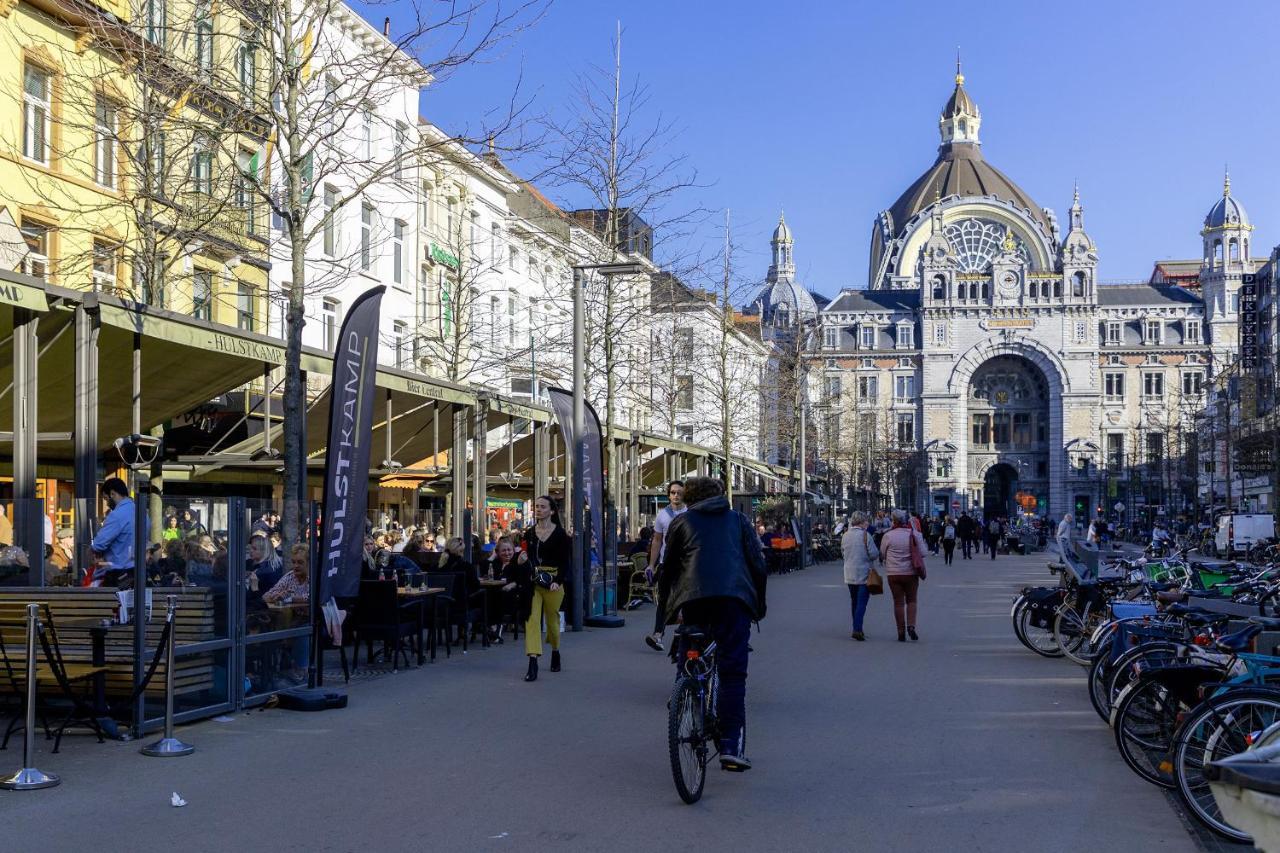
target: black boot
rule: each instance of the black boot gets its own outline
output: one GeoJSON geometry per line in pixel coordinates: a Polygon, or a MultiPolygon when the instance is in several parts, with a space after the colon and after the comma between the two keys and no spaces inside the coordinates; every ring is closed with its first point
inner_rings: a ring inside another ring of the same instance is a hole
{"type": "Polygon", "coordinates": [[[538,675],[538,657],[530,655],[529,658],[528,670],[524,678],[525,682],[531,682],[536,680],[538,675]]]}
{"type": "Polygon", "coordinates": [[[561,672],[561,659],[559,649],[552,651],[550,670],[552,672],[561,672]]]}

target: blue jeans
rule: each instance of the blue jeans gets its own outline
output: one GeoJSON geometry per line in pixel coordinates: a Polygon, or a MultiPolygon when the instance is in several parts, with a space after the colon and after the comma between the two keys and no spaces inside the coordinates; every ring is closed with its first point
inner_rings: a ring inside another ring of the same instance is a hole
{"type": "Polygon", "coordinates": [[[862,632],[865,613],[871,595],[865,582],[861,584],[847,584],[850,595],[852,618],[852,631],[857,632],[862,632]]]}
{"type": "Polygon", "coordinates": [[[745,724],[745,685],[748,667],[748,645],[752,617],[745,604],[735,598],[710,598],[690,602],[682,608],[685,623],[706,626],[715,641],[719,682],[717,705],[721,740],[738,743],[745,724]]]}

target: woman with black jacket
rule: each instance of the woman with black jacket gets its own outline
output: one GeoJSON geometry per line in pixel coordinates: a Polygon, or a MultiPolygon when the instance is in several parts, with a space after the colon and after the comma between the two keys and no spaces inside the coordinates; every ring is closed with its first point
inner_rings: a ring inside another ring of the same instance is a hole
{"type": "Polygon", "coordinates": [[[545,618],[546,641],[552,649],[551,672],[561,671],[559,615],[572,581],[572,540],[561,525],[555,501],[550,496],[541,496],[534,501],[533,514],[537,522],[524,533],[515,573],[520,616],[525,620],[525,644],[529,662],[525,681],[535,681],[538,673],[538,659],[542,653],[542,624],[545,618]]]}

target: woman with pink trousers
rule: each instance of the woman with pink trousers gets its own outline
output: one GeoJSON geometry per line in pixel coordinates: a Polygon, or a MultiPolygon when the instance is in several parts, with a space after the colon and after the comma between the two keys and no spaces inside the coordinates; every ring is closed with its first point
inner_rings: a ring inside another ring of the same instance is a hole
{"type": "Polygon", "coordinates": [[[893,599],[894,614],[899,641],[904,643],[908,634],[913,642],[919,639],[916,629],[917,597],[920,578],[913,566],[912,549],[916,548],[920,559],[923,560],[926,546],[923,536],[910,522],[908,514],[902,510],[894,510],[892,514],[892,528],[885,533],[880,544],[879,558],[885,570],[886,580],[893,599]]]}

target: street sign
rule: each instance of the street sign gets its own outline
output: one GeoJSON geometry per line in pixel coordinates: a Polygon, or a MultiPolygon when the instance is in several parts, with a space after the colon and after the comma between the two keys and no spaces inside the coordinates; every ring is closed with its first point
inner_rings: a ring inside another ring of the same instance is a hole
{"type": "Polygon", "coordinates": [[[1123,513],[1125,510],[1125,505],[1121,502],[1117,502],[1113,508],[1115,512],[1119,513],[1123,513]]]}

